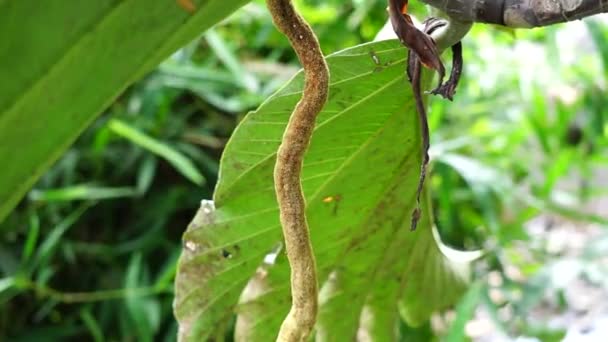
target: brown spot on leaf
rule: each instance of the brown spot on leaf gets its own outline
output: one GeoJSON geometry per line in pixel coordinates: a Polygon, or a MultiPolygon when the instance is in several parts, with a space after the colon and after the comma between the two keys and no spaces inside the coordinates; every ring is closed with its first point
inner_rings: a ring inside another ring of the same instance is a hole
{"type": "Polygon", "coordinates": [[[177,4],[182,8],[187,11],[187,12],[192,13],[196,11],[196,4],[192,1],[194,0],[176,0],[177,4]]]}

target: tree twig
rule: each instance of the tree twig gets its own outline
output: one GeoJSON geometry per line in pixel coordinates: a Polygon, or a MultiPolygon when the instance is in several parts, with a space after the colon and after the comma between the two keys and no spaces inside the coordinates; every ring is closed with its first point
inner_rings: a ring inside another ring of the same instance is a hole
{"type": "Polygon", "coordinates": [[[475,22],[496,24],[516,28],[526,28],[543,26],[580,19],[596,14],[608,12],[608,0],[420,0],[442,11],[452,18],[464,22],[475,22]]]}
{"type": "Polygon", "coordinates": [[[274,23],[281,32],[286,35],[299,58],[305,73],[305,83],[302,97],[296,106],[291,116],[278,151],[274,174],[275,188],[280,210],[280,217],[284,235],[286,252],[291,268],[291,280],[292,306],[280,329],[277,341],[305,341],[315,325],[317,311],[318,289],[315,261],[309,237],[308,226],[305,215],[305,202],[300,182],[303,157],[308,147],[313,130],[316,116],[321,110],[327,99],[328,92],[329,72],[316,37],[307,23],[297,14],[290,0],[267,0],[267,5],[272,15],[274,23]]]}

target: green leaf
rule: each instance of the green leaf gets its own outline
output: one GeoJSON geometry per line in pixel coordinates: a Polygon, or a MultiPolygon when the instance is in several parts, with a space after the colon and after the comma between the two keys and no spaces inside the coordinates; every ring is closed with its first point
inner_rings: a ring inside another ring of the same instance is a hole
{"type": "Polygon", "coordinates": [[[111,131],[131,141],[135,144],[163,158],[179,171],[183,175],[194,183],[199,185],[204,182],[204,177],[197,169],[190,159],[172,147],[145,134],[124,122],[117,119],[113,119],[107,124],[111,131]]]}
{"type": "Polygon", "coordinates": [[[457,342],[466,341],[465,329],[466,323],[472,319],[475,312],[476,307],[483,297],[483,293],[487,290],[481,282],[477,282],[471,285],[471,286],[457,306],[456,311],[456,318],[452,324],[445,338],[445,342],[457,342]]]}
{"type": "Polygon", "coordinates": [[[248,1],[193,0],[198,10],[191,14],[180,6],[177,1],[109,0],[86,2],[74,0],[49,0],[42,6],[35,0],[0,1],[0,80],[0,143],[0,159],[4,166],[0,180],[0,222],[40,176],[61,154],[103,109],[130,84],[150,70],[177,49],[248,1]]]}
{"type": "Polygon", "coordinates": [[[78,207],[78,208],[68,215],[54,227],[52,229],[47,235],[45,240],[43,241],[38,249],[33,261],[34,263],[34,267],[47,264],[54,253],[61,239],[68,230],[70,228],[74,225],[87,209],[88,209],[94,204],[89,202],[85,202],[78,207]]]}
{"type": "Polygon", "coordinates": [[[15,279],[12,277],[7,277],[3,278],[0,278],[0,293],[1,293],[11,288],[15,285],[15,279]]]}
{"type": "MultiPolygon", "coordinates": [[[[420,237],[408,258],[418,261],[413,263],[422,267],[408,269],[409,273],[416,276],[415,281],[406,281],[399,303],[399,310],[402,318],[411,326],[420,326],[431,314],[439,309],[445,309],[458,301],[463,293],[467,290],[470,264],[481,256],[481,252],[464,252],[455,250],[441,244],[436,235],[437,241],[426,235],[426,241],[420,237]],[[433,249],[438,247],[441,253],[428,253],[429,249],[433,249]],[[427,248],[422,248],[426,242],[427,248]]],[[[432,214],[427,207],[427,215],[432,214]]],[[[385,268],[395,267],[391,264],[385,268]]]]}
{"type": "MultiPolygon", "coordinates": [[[[466,278],[442,253],[433,236],[429,208],[416,233],[409,230],[421,162],[419,125],[411,89],[404,76],[405,51],[395,40],[362,45],[336,53],[327,58],[331,74],[329,101],[318,118],[312,142],[303,165],[302,184],[307,203],[307,213],[321,286],[317,339],[325,341],[354,340],[361,320],[366,331],[396,331],[399,323],[398,304],[400,297],[410,316],[420,321],[427,318],[431,311],[452,303],[442,300],[432,300],[432,296],[444,296],[453,302],[462,291],[463,286],[446,287],[444,280],[466,278]],[[412,290],[427,287],[423,292],[412,290]]],[[[175,312],[180,324],[180,339],[198,341],[223,334],[217,326],[237,313],[236,334],[240,340],[266,341],[275,339],[278,327],[289,308],[289,267],[282,253],[270,258],[267,254],[277,250],[281,235],[272,177],[276,150],[291,112],[301,95],[303,76],[301,72],[241,123],[226,147],[221,163],[220,176],[213,202],[205,201],[183,237],[184,247],[177,273],[175,312]],[[263,265],[264,257],[273,261],[263,265]]]]}
{"type": "Polygon", "coordinates": [[[259,83],[255,76],[248,71],[242,66],[234,52],[230,48],[222,38],[221,36],[212,29],[205,32],[205,38],[210,47],[222,62],[230,71],[235,79],[245,88],[252,92],[256,92],[259,87],[259,83]]]}
{"type": "Polygon", "coordinates": [[[91,336],[95,342],[100,342],[105,341],[103,331],[100,325],[91,312],[90,308],[87,307],[80,310],[80,317],[84,324],[87,328],[91,336]]]}
{"type": "Polygon", "coordinates": [[[138,341],[152,341],[155,334],[159,327],[159,314],[160,308],[158,302],[155,298],[148,298],[136,295],[138,293],[132,290],[140,287],[143,270],[143,261],[141,253],[137,252],[132,256],[125,277],[125,287],[127,290],[125,298],[124,298],[128,313],[138,341]]]}
{"type": "Polygon", "coordinates": [[[29,218],[30,223],[28,228],[27,237],[24,244],[22,256],[21,261],[23,263],[27,262],[32,255],[38,240],[40,231],[40,221],[38,215],[32,214],[29,218]]]}
{"type": "Polygon", "coordinates": [[[128,197],[133,197],[139,194],[138,193],[137,189],[130,187],[104,187],[87,184],[81,184],[55,189],[50,189],[40,190],[34,189],[29,193],[28,198],[33,201],[43,201],[48,202],[82,200],[98,200],[128,197]]]}

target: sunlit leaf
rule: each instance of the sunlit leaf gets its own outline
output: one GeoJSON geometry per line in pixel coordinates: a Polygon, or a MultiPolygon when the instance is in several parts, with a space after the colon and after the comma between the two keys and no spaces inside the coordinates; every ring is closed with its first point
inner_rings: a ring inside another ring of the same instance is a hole
{"type": "Polygon", "coordinates": [[[0,279],[0,293],[1,293],[14,286],[15,282],[15,279],[12,277],[6,277],[0,279]]]}
{"type": "Polygon", "coordinates": [[[130,84],[139,78],[180,47],[248,1],[193,0],[188,2],[195,10],[176,1],[116,0],[95,1],[49,0],[42,5],[33,0],[18,1],[0,1],[0,80],[0,143],[0,157],[3,167],[0,183],[0,222],[40,176],[61,154],[99,113],[130,84]]]}
{"type": "Polygon", "coordinates": [[[31,201],[44,201],[48,202],[55,201],[92,200],[97,200],[136,196],[138,193],[136,189],[131,187],[103,187],[92,185],[82,184],[84,185],[77,185],[56,189],[34,190],[31,191],[28,196],[31,201]]]}
{"type": "Polygon", "coordinates": [[[486,291],[484,284],[480,282],[475,282],[469,289],[456,308],[456,319],[452,324],[445,339],[448,342],[458,342],[465,341],[465,326],[467,322],[473,318],[477,304],[483,299],[483,291],[486,291]]]}
{"type": "Polygon", "coordinates": [[[117,119],[112,119],[108,124],[111,131],[131,141],[137,145],[163,158],[173,166],[178,171],[184,176],[196,184],[202,184],[204,178],[190,159],[177,150],[163,142],[145,134],[137,129],[124,122],[117,119]]]}
{"type": "MultiPolygon", "coordinates": [[[[367,320],[383,328],[396,328],[399,320],[398,304],[400,297],[412,317],[422,321],[435,309],[451,304],[441,300],[434,301],[429,297],[442,296],[454,301],[465,286],[445,286],[442,279],[466,279],[465,275],[442,254],[434,238],[428,213],[416,232],[410,232],[409,228],[420,167],[420,133],[412,96],[404,75],[405,51],[395,40],[364,45],[345,50],[328,57],[331,74],[330,99],[318,119],[312,142],[304,160],[302,182],[307,204],[307,212],[321,285],[321,303],[316,338],[325,341],[354,340],[365,305],[377,309],[382,302],[381,311],[367,310],[373,316],[367,320]],[[413,289],[428,288],[417,293],[413,289]],[[430,283],[439,280],[441,285],[430,283]]],[[[277,250],[281,235],[272,177],[276,151],[291,111],[301,95],[303,78],[301,73],[241,122],[228,144],[222,158],[220,176],[213,202],[205,201],[184,236],[184,247],[177,274],[175,312],[180,324],[179,336],[182,340],[199,341],[222,335],[221,325],[237,313],[237,339],[244,341],[274,341],[280,323],[289,307],[289,269],[283,253],[271,258],[267,254],[277,250]],[[248,281],[247,291],[237,301],[248,281]]]]}

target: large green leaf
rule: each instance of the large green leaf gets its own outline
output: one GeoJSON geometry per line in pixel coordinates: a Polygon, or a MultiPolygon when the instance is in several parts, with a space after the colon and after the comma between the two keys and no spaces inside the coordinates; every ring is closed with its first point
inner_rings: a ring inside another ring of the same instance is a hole
{"type": "Polygon", "coordinates": [[[49,165],[54,161],[92,120],[127,86],[159,63],[171,53],[244,4],[248,0],[193,0],[197,8],[192,14],[174,0],[153,1],[141,0],[101,0],[91,1],[69,0],[48,0],[43,3],[33,0],[11,1],[0,0],[0,102],[0,160],[3,166],[0,178],[0,222],[49,165]]]}
{"type": "MultiPolygon", "coordinates": [[[[431,312],[453,303],[464,289],[466,277],[460,266],[466,266],[466,260],[455,263],[445,257],[433,236],[429,207],[425,206],[426,215],[416,232],[409,232],[410,217],[413,207],[421,160],[419,125],[410,88],[404,77],[405,50],[395,41],[368,44],[346,50],[327,57],[331,73],[329,101],[319,116],[311,145],[304,162],[302,181],[307,204],[307,214],[322,287],[320,295],[321,305],[317,327],[317,339],[321,341],[353,340],[358,333],[365,333],[373,337],[392,336],[399,319],[399,308],[410,324],[427,319],[431,312]]],[[[219,327],[237,313],[236,338],[243,341],[274,341],[280,323],[289,308],[289,266],[281,252],[272,263],[262,263],[265,256],[277,248],[281,235],[272,177],[276,151],[291,111],[301,95],[303,78],[301,73],[254,112],[249,114],[238,127],[226,148],[222,160],[220,178],[213,202],[205,201],[184,236],[184,246],[176,282],[175,312],[180,324],[181,340],[201,341],[223,333],[219,327]]]]}

